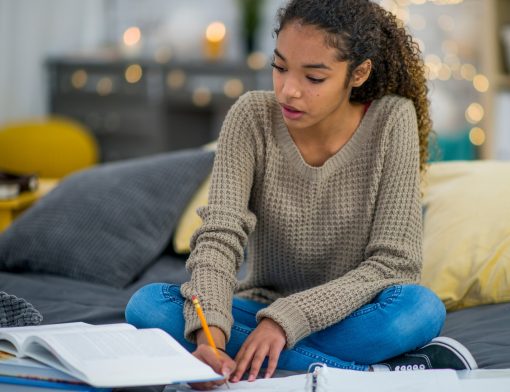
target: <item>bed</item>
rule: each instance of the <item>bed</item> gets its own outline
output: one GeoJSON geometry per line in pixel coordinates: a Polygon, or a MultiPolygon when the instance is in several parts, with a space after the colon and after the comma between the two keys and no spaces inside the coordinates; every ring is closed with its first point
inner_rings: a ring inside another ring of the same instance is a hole
{"type": "MultiPolygon", "coordinates": [[[[27,300],[43,315],[43,324],[79,321],[95,324],[124,322],[124,309],[130,297],[138,288],[152,282],[182,283],[189,278],[185,268],[186,254],[175,254],[171,239],[183,211],[210,171],[214,153],[200,149],[195,149],[100,166],[71,176],[17,220],[0,237],[0,290],[27,300]]],[[[473,306],[473,295],[480,295],[480,279],[470,280],[467,291],[456,296],[452,294],[451,273],[461,269],[448,249],[456,243],[453,234],[444,249],[440,249],[441,255],[455,264],[443,270],[432,262],[433,267],[424,272],[424,283],[437,291],[450,309],[442,334],[457,339],[470,349],[480,368],[495,369],[510,368],[510,293],[508,287],[510,256],[506,253],[498,267],[491,258],[492,270],[502,270],[502,279],[489,281],[492,293],[473,306]],[[477,286],[476,294],[468,292],[477,286]]],[[[434,235],[445,236],[444,230],[439,232],[429,220],[436,214],[444,212],[447,206],[439,205],[438,211],[434,212],[439,188],[448,182],[448,192],[452,191],[451,178],[463,178],[472,181],[467,173],[480,174],[480,169],[465,163],[458,163],[430,171],[435,178],[427,183],[434,191],[426,191],[424,201],[425,236],[435,243],[434,249],[442,245],[434,235]]],[[[152,387],[133,390],[158,391],[163,387],[152,387]]],[[[510,221],[503,218],[507,210],[497,212],[506,225],[510,221]]],[[[453,233],[459,233],[460,228],[452,226],[453,233]]],[[[424,252],[427,259],[432,260],[431,253],[424,252]]],[[[494,173],[494,166],[485,170],[494,173]]],[[[240,276],[246,271],[243,265],[240,276]]],[[[281,371],[278,375],[289,374],[281,371]]]]}

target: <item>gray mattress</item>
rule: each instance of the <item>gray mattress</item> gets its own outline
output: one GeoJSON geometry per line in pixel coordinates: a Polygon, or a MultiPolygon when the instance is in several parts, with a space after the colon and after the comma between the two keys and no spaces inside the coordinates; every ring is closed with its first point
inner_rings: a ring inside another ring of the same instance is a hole
{"type": "MultiPolygon", "coordinates": [[[[94,324],[124,322],[124,308],[132,293],[142,286],[151,282],[164,281],[175,283],[182,283],[188,278],[183,259],[169,255],[165,255],[159,259],[137,280],[125,289],[117,289],[103,285],[73,280],[63,277],[30,273],[14,273],[0,272],[0,290],[24,298],[33,304],[44,316],[43,324],[78,321],[82,321],[94,324]]],[[[457,339],[469,348],[481,368],[510,368],[510,302],[466,309],[448,314],[442,334],[457,339]]],[[[143,389],[148,391],[158,389],[143,389]]]]}

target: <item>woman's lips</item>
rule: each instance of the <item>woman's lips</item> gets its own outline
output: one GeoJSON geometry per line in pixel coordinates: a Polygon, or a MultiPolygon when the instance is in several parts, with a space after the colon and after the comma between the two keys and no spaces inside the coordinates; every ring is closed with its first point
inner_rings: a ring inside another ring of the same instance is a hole
{"type": "Polygon", "coordinates": [[[305,113],[301,111],[300,111],[293,107],[288,105],[281,104],[283,116],[287,118],[293,120],[299,119],[305,113]]]}

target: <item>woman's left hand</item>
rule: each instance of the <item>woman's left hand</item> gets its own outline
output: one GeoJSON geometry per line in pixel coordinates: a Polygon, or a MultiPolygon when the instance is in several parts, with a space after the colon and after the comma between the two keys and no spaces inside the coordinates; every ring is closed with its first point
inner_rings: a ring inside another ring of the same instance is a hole
{"type": "Polygon", "coordinates": [[[261,366],[265,358],[270,357],[265,375],[265,379],[272,376],[276,368],[280,354],[286,343],[286,336],[284,331],[279,324],[269,318],[265,318],[260,321],[257,327],[253,330],[244,343],[236,356],[235,360],[237,367],[230,380],[232,382],[236,382],[240,380],[249,366],[249,376],[248,381],[254,381],[258,374],[261,366]]]}

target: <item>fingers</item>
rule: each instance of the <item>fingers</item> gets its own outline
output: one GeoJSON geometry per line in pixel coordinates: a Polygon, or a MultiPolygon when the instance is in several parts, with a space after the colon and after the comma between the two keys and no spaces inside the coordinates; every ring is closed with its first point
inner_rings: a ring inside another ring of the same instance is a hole
{"type": "Polygon", "coordinates": [[[248,381],[253,381],[255,380],[266,357],[269,357],[268,366],[264,376],[266,378],[270,378],[274,373],[276,369],[280,353],[281,350],[276,348],[271,349],[270,346],[265,345],[257,347],[255,350],[246,349],[239,353],[236,359],[237,363],[238,363],[236,371],[231,380],[232,382],[236,382],[240,380],[249,367],[249,372],[248,381]]]}
{"type": "Polygon", "coordinates": [[[269,357],[268,365],[265,374],[264,378],[268,378],[272,377],[277,367],[278,361],[280,354],[281,350],[270,350],[269,357]]]}
{"type": "Polygon", "coordinates": [[[264,377],[271,377],[276,369],[279,356],[284,347],[286,342],[286,338],[284,330],[276,323],[270,319],[263,319],[255,329],[250,334],[243,344],[236,357],[237,367],[231,379],[232,383],[240,380],[248,368],[250,369],[248,379],[249,382],[255,380],[266,357],[269,357],[269,364],[264,377]]]}
{"type": "Polygon", "coordinates": [[[254,381],[256,378],[260,370],[260,368],[269,351],[269,349],[266,345],[266,347],[260,347],[255,353],[251,362],[250,370],[249,374],[248,381],[254,381]]]}
{"type": "Polygon", "coordinates": [[[248,345],[246,341],[241,348],[236,356],[235,361],[237,363],[237,367],[231,379],[232,382],[236,382],[240,380],[248,367],[255,352],[257,346],[248,345]]]}
{"type": "Polygon", "coordinates": [[[215,351],[209,346],[204,344],[205,345],[199,345],[193,353],[193,355],[211,367],[215,372],[224,376],[225,378],[221,380],[196,383],[189,383],[193,388],[199,390],[210,390],[225,383],[232,372],[234,372],[236,368],[236,363],[226,354],[220,351],[220,357],[218,357],[215,351]]]}

